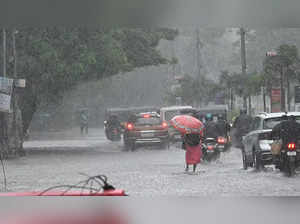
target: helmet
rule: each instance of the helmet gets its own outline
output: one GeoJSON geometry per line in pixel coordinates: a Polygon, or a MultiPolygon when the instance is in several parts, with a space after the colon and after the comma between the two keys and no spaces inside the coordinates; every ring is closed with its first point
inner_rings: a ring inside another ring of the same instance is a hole
{"type": "Polygon", "coordinates": [[[211,121],[212,119],[212,114],[208,113],[209,114],[206,114],[205,118],[207,121],[211,121]]]}

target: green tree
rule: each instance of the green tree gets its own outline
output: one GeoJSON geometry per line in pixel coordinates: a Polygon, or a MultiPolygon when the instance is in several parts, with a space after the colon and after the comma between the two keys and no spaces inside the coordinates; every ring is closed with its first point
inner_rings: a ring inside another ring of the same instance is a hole
{"type": "Polygon", "coordinates": [[[19,69],[19,73],[22,77],[27,79],[27,87],[22,96],[21,105],[24,127],[24,133],[28,129],[34,114],[38,107],[46,106],[51,103],[57,103],[61,99],[65,92],[71,89],[79,83],[84,81],[97,80],[117,74],[131,71],[136,68],[169,63],[168,59],[164,58],[156,48],[161,39],[173,40],[179,31],[165,28],[153,29],[125,28],[103,29],[105,28],[91,29],[80,27],[76,28],[54,27],[50,28],[24,28],[20,29],[18,39],[19,69]]]}
{"type": "Polygon", "coordinates": [[[270,92],[271,88],[275,86],[280,86],[281,82],[280,73],[284,73],[282,84],[287,89],[288,103],[288,110],[290,110],[291,95],[290,92],[290,83],[300,79],[300,77],[296,71],[299,63],[298,50],[296,46],[294,45],[282,44],[277,49],[277,56],[267,56],[264,61],[263,65],[263,82],[266,87],[268,92],[270,92]]]}
{"type": "Polygon", "coordinates": [[[281,59],[281,62],[286,69],[285,75],[285,79],[287,91],[288,107],[289,112],[290,110],[291,97],[290,90],[290,82],[292,82],[296,80],[297,76],[295,71],[293,67],[292,66],[299,62],[298,51],[297,47],[295,45],[291,45],[285,44],[284,45],[280,45],[277,50],[279,55],[281,59]]]}

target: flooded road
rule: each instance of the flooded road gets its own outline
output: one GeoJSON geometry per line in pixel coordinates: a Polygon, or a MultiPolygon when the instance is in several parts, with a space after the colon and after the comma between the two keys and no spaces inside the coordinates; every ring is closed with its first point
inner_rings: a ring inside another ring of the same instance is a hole
{"type": "MultiPolygon", "coordinates": [[[[257,172],[252,169],[246,171],[242,169],[241,150],[234,148],[222,154],[220,160],[211,163],[205,162],[201,163],[196,174],[184,173],[185,151],[175,146],[171,146],[170,149],[164,150],[158,148],[140,147],[134,152],[123,152],[123,142],[111,142],[106,139],[101,129],[95,129],[87,136],[71,138],[67,136],[58,135],[48,140],[43,139],[25,142],[24,146],[28,156],[5,161],[8,191],[24,191],[43,190],[53,186],[65,184],[74,184],[86,178],[79,173],[91,175],[104,174],[116,188],[123,189],[132,196],[243,196],[300,195],[300,175],[290,178],[285,177],[282,173],[268,166],[264,171],[257,172]]],[[[3,187],[3,179],[0,177],[0,183],[3,187]]]]}

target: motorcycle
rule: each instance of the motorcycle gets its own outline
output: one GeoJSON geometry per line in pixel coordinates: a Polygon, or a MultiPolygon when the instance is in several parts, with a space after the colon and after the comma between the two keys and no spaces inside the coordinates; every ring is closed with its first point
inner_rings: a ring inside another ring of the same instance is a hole
{"type": "Polygon", "coordinates": [[[288,177],[294,176],[296,168],[299,167],[300,163],[300,150],[299,145],[293,142],[290,142],[281,149],[279,159],[278,158],[276,163],[275,161],[275,166],[281,170],[279,171],[281,171],[287,174],[288,177]]]}
{"type": "Polygon", "coordinates": [[[229,146],[229,141],[227,137],[219,136],[217,139],[217,147],[220,152],[224,152],[228,150],[229,146]]]}
{"type": "Polygon", "coordinates": [[[121,139],[121,132],[120,128],[114,127],[112,127],[110,131],[109,138],[111,141],[120,141],[121,139]]]}
{"type": "Polygon", "coordinates": [[[233,137],[235,137],[231,140],[233,140],[233,145],[238,148],[243,149],[244,145],[243,147],[243,140],[246,135],[247,135],[248,131],[249,130],[241,130],[235,129],[233,133],[233,137]]]}
{"type": "Polygon", "coordinates": [[[220,152],[218,148],[218,144],[216,139],[214,138],[206,138],[203,142],[202,146],[203,154],[203,160],[208,161],[210,161],[218,159],[220,156],[220,152]]]}

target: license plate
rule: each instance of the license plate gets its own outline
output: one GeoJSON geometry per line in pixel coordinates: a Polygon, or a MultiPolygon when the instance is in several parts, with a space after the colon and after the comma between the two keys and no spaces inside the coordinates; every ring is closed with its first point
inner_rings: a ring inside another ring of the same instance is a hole
{"type": "Polygon", "coordinates": [[[144,137],[154,137],[154,133],[141,133],[141,136],[144,137]]]}
{"type": "Polygon", "coordinates": [[[179,135],[175,135],[175,139],[181,139],[181,136],[179,135]]]}
{"type": "Polygon", "coordinates": [[[287,152],[287,155],[290,156],[296,156],[296,151],[291,151],[293,152],[287,152]]]}
{"type": "Polygon", "coordinates": [[[224,145],[220,145],[217,147],[221,148],[224,148],[224,145]]]}

